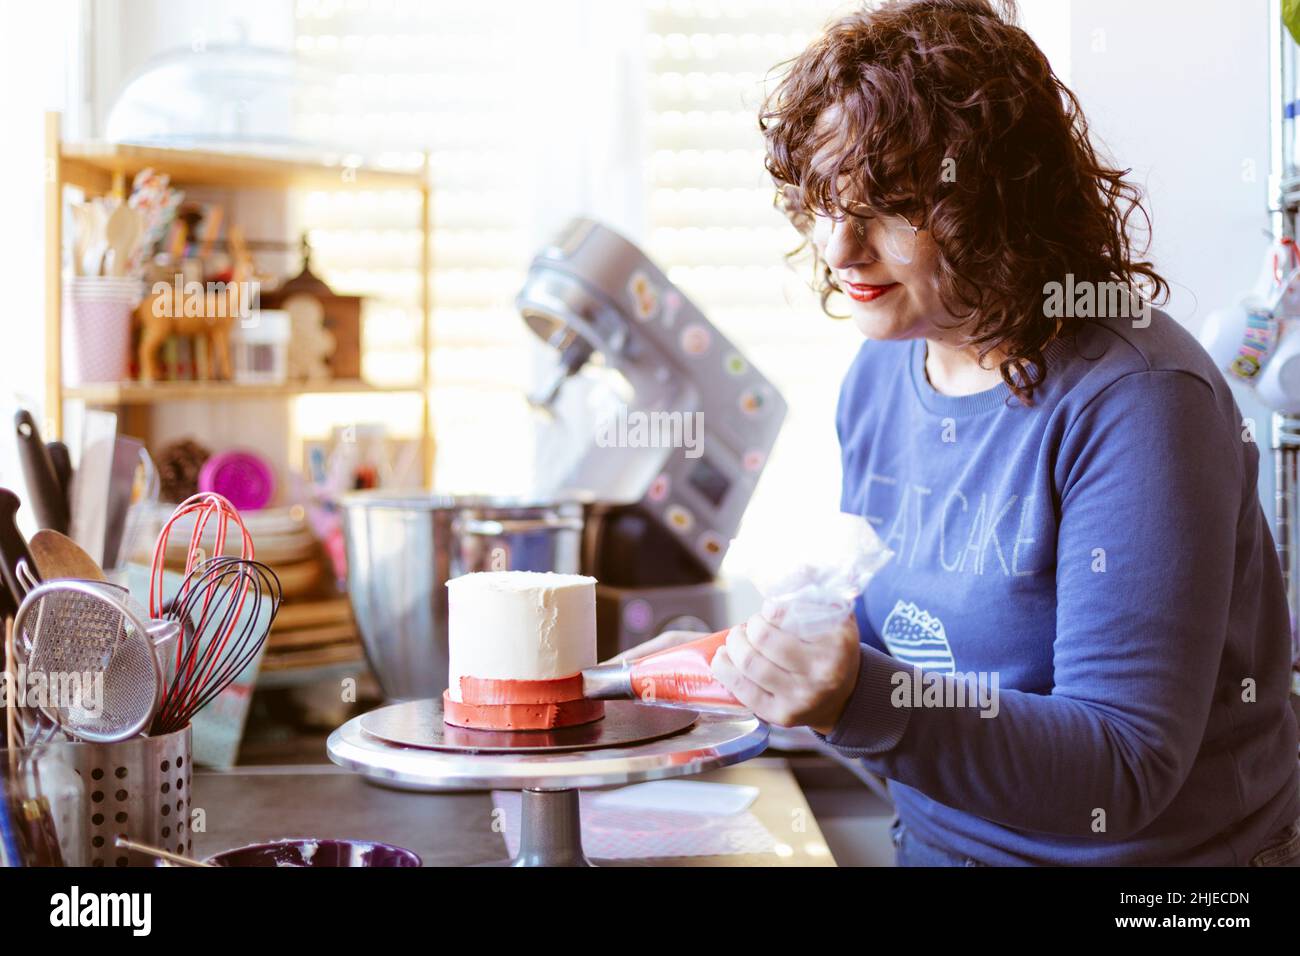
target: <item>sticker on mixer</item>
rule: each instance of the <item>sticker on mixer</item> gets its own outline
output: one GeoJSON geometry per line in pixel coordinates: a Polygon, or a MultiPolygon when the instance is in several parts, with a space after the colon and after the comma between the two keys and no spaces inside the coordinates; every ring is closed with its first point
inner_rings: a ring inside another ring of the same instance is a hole
{"type": "Polygon", "coordinates": [[[666,517],[670,525],[675,529],[682,532],[690,531],[694,524],[694,518],[690,511],[680,505],[675,505],[668,508],[666,512],[666,517]]]}
{"type": "Polygon", "coordinates": [[[760,470],[764,463],[765,459],[764,452],[757,450],[752,450],[745,453],[743,460],[743,465],[746,470],[752,472],[756,472],[760,470]]]}
{"type": "Polygon", "coordinates": [[[762,410],[764,403],[763,397],[759,392],[752,390],[748,390],[740,395],[739,404],[741,411],[748,415],[756,415],[762,410]]]}
{"type": "Polygon", "coordinates": [[[634,599],[625,607],[623,616],[624,624],[628,631],[639,634],[649,631],[653,620],[653,612],[649,603],[643,599],[634,599]]]}
{"type": "Polygon", "coordinates": [[[721,554],[724,549],[724,544],[719,535],[711,531],[706,531],[700,536],[699,543],[700,552],[707,557],[715,557],[721,554]]]}
{"type": "Polygon", "coordinates": [[[633,304],[634,314],[641,321],[646,321],[653,317],[659,307],[659,290],[645,273],[638,271],[630,277],[628,285],[628,292],[633,304]]]}
{"type": "Polygon", "coordinates": [[[670,486],[670,477],[666,474],[661,474],[654,479],[647,493],[648,498],[653,502],[660,502],[666,499],[670,486]]]}
{"type": "Polygon", "coordinates": [[[698,356],[707,352],[711,344],[711,336],[708,330],[700,325],[694,324],[683,330],[680,343],[683,351],[689,355],[698,356]]]}
{"type": "Polygon", "coordinates": [[[674,324],[683,302],[683,297],[676,289],[669,289],[663,297],[663,314],[662,319],[665,326],[671,328],[674,324]]]}
{"type": "Polygon", "coordinates": [[[725,362],[726,371],[733,376],[739,376],[744,374],[748,369],[748,362],[738,353],[733,352],[727,358],[725,362]]]}

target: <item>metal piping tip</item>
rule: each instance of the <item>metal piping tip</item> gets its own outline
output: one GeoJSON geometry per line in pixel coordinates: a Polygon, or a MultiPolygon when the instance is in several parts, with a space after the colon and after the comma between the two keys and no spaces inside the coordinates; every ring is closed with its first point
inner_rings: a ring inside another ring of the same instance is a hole
{"type": "Polygon", "coordinates": [[[582,670],[583,690],[584,697],[591,699],[614,700],[635,698],[631,678],[631,666],[624,663],[612,663],[582,670]]]}

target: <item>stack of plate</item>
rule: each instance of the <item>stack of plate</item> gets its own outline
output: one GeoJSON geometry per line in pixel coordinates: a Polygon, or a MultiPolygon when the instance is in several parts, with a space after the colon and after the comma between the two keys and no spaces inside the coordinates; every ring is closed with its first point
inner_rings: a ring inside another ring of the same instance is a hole
{"type": "MultiPolygon", "coordinates": [[[[269,566],[279,579],[285,598],[268,638],[261,665],[262,672],[310,669],[363,660],[363,651],[347,597],[338,593],[325,555],[305,519],[303,509],[297,506],[244,512],[240,514],[255,545],[254,557],[269,566]]],[[[193,519],[183,519],[169,535],[166,565],[171,570],[183,569],[193,527],[193,519]]],[[[146,539],[153,542],[160,524],[171,514],[172,506],[158,506],[154,530],[146,539]]],[[[230,528],[224,554],[239,554],[238,528],[230,528]]],[[[215,547],[215,528],[207,527],[202,545],[209,554],[215,547]]],[[[150,555],[137,555],[137,560],[148,563],[150,555]]]]}
{"type": "Polygon", "coordinates": [[[324,597],[284,603],[270,634],[262,664],[263,672],[316,668],[360,661],[363,657],[362,647],[347,597],[324,597]]]}
{"type": "MultiPolygon", "coordinates": [[[[279,578],[286,601],[316,592],[324,575],[324,558],[300,508],[290,507],[240,513],[254,544],[255,558],[271,567],[279,578]]],[[[195,518],[188,516],[177,522],[169,535],[165,562],[168,569],[182,571],[187,556],[195,518]]],[[[152,547],[157,531],[172,512],[173,505],[159,505],[154,516],[154,533],[140,538],[152,547]]],[[[201,545],[209,555],[215,550],[215,520],[205,528],[201,545]]],[[[223,553],[238,554],[240,547],[237,527],[230,527],[223,553]]],[[[135,559],[149,564],[151,554],[138,554],[135,559]]]]}

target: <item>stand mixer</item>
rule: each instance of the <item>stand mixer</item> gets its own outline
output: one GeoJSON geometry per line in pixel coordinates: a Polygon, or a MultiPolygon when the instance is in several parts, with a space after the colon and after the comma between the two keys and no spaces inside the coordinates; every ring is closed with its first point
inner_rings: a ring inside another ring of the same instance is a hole
{"type": "Polygon", "coordinates": [[[588,502],[582,560],[583,572],[597,578],[598,650],[603,659],[668,629],[714,631],[728,625],[725,592],[714,581],[788,410],[779,393],[639,248],[599,222],[581,218],[570,221],[534,259],[515,303],[529,328],[557,353],[553,380],[529,401],[549,417],[541,440],[553,472],[541,494],[579,496],[588,502]],[[624,398],[583,403],[581,389],[571,383],[593,365],[618,374],[624,398]]]}

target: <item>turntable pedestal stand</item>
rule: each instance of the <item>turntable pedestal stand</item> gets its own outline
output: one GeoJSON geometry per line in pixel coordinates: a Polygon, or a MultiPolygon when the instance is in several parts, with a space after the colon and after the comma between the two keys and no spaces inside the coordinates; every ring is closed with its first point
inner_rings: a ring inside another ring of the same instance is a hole
{"type": "Polygon", "coordinates": [[[580,790],[692,775],[743,761],[761,753],[767,744],[768,726],[751,715],[738,716],[703,714],[620,701],[608,701],[604,720],[547,733],[503,733],[464,730],[442,724],[441,700],[419,700],[390,705],[351,720],[331,733],[326,746],[331,760],[377,784],[392,788],[425,792],[496,789],[521,791],[519,854],[496,865],[527,866],[588,866],[581,842],[580,790]]]}
{"type": "Polygon", "coordinates": [[[554,791],[526,789],[521,792],[521,823],[519,852],[508,864],[514,866],[587,866],[592,865],[585,855],[581,842],[580,791],[574,788],[554,791]]]}

